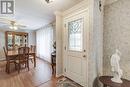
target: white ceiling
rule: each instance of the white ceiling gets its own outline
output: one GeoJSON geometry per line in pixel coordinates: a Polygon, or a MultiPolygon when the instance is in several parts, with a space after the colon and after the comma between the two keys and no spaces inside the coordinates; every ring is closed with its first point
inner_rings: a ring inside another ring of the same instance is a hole
{"type": "MultiPolygon", "coordinates": [[[[27,26],[26,30],[27,29],[29,29],[34,30],[40,28],[40,27],[50,23],[51,22],[55,20],[55,17],[54,12],[57,11],[63,11],[68,9],[81,1],[84,1],[82,0],[54,0],[54,2],[48,4],[44,1],[46,0],[15,0],[15,16],[13,17],[6,16],[11,19],[11,18],[16,20],[22,24],[27,26]]],[[[3,25],[4,24],[0,23],[0,29],[2,29],[2,28],[4,29],[8,27],[6,26],[7,27],[2,27],[3,25]]]]}

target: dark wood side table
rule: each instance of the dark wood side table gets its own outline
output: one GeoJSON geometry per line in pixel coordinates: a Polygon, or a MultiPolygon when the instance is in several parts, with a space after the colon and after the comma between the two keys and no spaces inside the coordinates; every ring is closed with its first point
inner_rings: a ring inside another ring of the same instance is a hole
{"type": "Polygon", "coordinates": [[[52,74],[56,74],[56,52],[52,52],[51,55],[51,60],[52,70],[52,74]]]}
{"type": "Polygon", "coordinates": [[[111,81],[112,76],[102,76],[98,78],[100,79],[99,80],[103,83],[104,87],[108,87],[106,86],[113,87],[130,87],[130,81],[126,80],[127,79],[122,79],[123,83],[116,83],[111,81]]]}

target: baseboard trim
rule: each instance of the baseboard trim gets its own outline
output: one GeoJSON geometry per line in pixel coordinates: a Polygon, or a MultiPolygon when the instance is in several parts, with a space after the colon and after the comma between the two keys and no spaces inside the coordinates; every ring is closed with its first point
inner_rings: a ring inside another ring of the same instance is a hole
{"type": "Polygon", "coordinates": [[[58,74],[57,73],[56,78],[64,77],[64,75],[62,74],[58,74]]]}
{"type": "Polygon", "coordinates": [[[51,63],[42,58],[38,57],[37,58],[43,61],[49,63],[47,64],[51,64],[51,63]]]}
{"type": "Polygon", "coordinates": [[[58,80],[64,78],[66,78],[62,75],[60,76],[59,74],[59,76],[55,78],[58,80]]]}

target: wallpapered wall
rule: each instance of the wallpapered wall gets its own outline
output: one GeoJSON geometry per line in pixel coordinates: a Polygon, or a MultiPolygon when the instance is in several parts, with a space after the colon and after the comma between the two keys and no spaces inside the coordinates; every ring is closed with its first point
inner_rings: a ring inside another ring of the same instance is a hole
{"type": "MultiPolygon", "coordinates": [[[[5,57],[3,50],[3,46],[5,46],[5,30],[0,30],[0,60],[3,60],[5,57]]],[[[32,45],[36,45],[36,35],[35,31],[25,31],[26,32],[29,34],[29,46],[32,45]]],[[[19,32],[20,32],[20,31],[19,30],[19,32]]],[[[24,32],[24,31],[23,31],[23,32],[24,32]]]]}
{"type": "Polygon", "coordinates": [[[123,70],[124,76],[122,76],[130,80],[130,0],[118,0],[118,1],[110,5],[105,6],[104,13],[105,11],[104,16],[104,67],[103,65],[104,70],[104,74],[107,75],[111,75],[110,58],[110,56],[114,53],[116,48],[118,48],[121,52],[122,54],[120,63],[121,67],[123,70]]]}

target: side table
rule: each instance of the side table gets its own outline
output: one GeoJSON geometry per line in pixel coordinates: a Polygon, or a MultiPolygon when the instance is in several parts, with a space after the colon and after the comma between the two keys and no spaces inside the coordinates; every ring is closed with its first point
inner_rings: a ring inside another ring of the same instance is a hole
{"type": "Polygon", "coordinates": [[[127,80],[122,78],[123,83],[116,83],[111,81],[112,76],[100,76],[99,79],[102,83],[104,87],[108,87],[106,86],[113,87],[130,87],[130,81],[127,80]]]}

